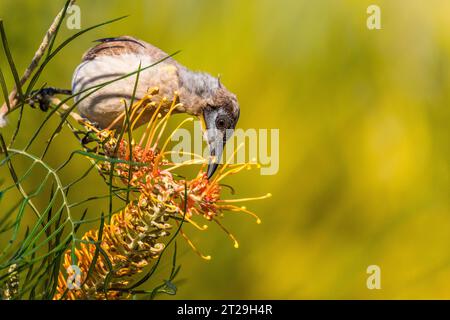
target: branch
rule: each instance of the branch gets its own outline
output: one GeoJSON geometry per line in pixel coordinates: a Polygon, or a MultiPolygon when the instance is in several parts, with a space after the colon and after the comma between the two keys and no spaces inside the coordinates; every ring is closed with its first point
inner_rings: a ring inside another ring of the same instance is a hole
{"type": "MultiPolygon", "coordinates": [[[[70,0],[69,4],[62,9],[54,19],[52,23],[46,33],[30,64],[24,73],[20,81],[21,86],[26,83],[29,78],[38,65],[42,57],[45,53],[48,47],[53,36],[54,36],[63,17],[64,11],[75,3],[75,0],[70,0]]],[[[17,97],[17,88],[15,85],[9,96],[10,107],[9,111],[6,101],[2,106],[0,110],[0,120],[6,116],[9,113],[16,109],[18,100],[17,97]]]]}

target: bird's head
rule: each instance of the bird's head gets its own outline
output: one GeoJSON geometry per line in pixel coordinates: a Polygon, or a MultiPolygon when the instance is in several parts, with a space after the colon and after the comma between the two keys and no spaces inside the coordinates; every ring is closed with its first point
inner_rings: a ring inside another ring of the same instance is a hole
{"type": "Polygon", "coordinates": [[[224,148],[227,141],[232,135],[240,115],[240,108],[236,96],[228,90],[218,81],[218,87],[205,102],[200,117],[202,120],[205,137],[208,143],[211,158],[208,165],[207,175],[208,179],[213,175],[217,168],[224,148]]]}

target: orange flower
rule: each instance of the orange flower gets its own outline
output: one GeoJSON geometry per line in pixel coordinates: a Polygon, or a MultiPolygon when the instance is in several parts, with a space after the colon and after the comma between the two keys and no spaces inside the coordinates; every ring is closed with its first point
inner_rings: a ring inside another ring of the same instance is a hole
{"type": "MultiPolygon", "coordinates": [[[[130,200],[126,207],[112,216],[110,223],[104,224],[101,240],[99,242],[99,230],[91,230],[83,236],[80,245],[74,252],[79,270],[78,286],[68,291],[66,279],[74,274],[71,250],[64,254],[63,269],[59,274],[57,292],[54,299],[112,299],[127,298],[129,294],[124,289],[131,283],[132,277],[140,272],[154,259],[158,258],[165,246],[165,242],[173,229],[173,224],[180,225],[180,220],[190,224],[201,230],[207,230],[207,225],[199,225],[194,219],[202,216],[207,222],[214,221],[227,233],[237,249],[238,245],[237,239],[218,221],[224,212],[242,212],[252,215],[259,224],[261,220],[251,211],[233,204],[239,200],[221,200],[222,187],[219,181],[228,176],[237,173],[253,164],[232,165],[225,163],[212,180],[208,180],[203,165],[195,178],[191,180],[185,180],[172,173],[175,168],[192,165],[193,161],[180,164],[172,164],[165,158],[167,141],[160,147],[161,138],[167,124],[171,112],[177,105],[177,96],[170,102],[163,98],[157,107],[150,99],[158,90],[152,90],[148,96],[134,104],[131,109],[130,128],[124,125],[124,131],[132,129],[145,108],[157,108],[138,144],[131,139],[118,138],[115,132],[108,130],[99,131],[87,125],[96,132],[97,138],[96,152],[108,159],[119,159],[118,164],[111,161],[101,161],[98,165],[100,173],[108,177],[112,173],[116,182],[130,190],[130,200]],[[164,117],[158,111],[163,107],[169,110],[164,117]],[[96,264],[92,263],[97,252],[96,264]]],[[[208,261],[211,257],[200,253],[181,227],[180,233],[197,254],[208,261]]],[[[242,199],[242,201],[266,198],[271,194],[262,197],[242,199]]],[[[121,114],[120,119],[126,118],[121,114]]]]}

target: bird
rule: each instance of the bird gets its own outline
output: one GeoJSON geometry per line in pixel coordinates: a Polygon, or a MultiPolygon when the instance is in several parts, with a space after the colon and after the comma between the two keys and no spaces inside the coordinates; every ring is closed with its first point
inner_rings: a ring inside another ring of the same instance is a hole
{"type": "MultiPolygon", "coordinates": [[[[159,91],[158,97],[171,97],[176,91],[180,102],[173,113],[185,113],[196,116],[201,120],[204,133],[209,149],[210,157],[207,170],[208,180],[212,177],[218,166],[224,146],[235,128],[240,116],[240,108],[236,95],[228,90],[221,82],[219,77],[215,77],[205,72],[193,71],[182,65],[162,50],[140,39],[130,36],[121,36],[96,40],[97,44],[91,48],[82,56],[82,60],[73,73],[71,90],[80,115],[101,128],[106,128],[110,126],[117,129],[122,125],[120,121],[112,125],[119,115],[123,113],[125,105],[119,101],[124,98],[129,104],[133,97],[133,93],[135,88],[135,100],[141,99],[148,92],[149,88],[156,87],[159,91]],[[129,76],[103,87],[98,90],[88,89],[106,82],[139,70],[139,82],[135,82],[137,76],[129,76]],[[91,94],[84,97],[86,91],[91,94]]],[[[147,123],[155,110],[148,108],[134,127],[147,123]]]]}

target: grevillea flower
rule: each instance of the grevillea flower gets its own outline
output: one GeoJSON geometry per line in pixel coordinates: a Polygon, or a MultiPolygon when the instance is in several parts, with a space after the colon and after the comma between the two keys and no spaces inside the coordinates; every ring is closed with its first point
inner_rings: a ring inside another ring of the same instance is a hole
{"type": "MultiPolygon", "coordinates": [[[[176,93],[171,102],[163,97],[157,105],[151,100],[159,90],[153,89],[149,94],[129,108],[116,121],[124,121],[123,132],[131,132],[145,109],[156,108],[154,113],[138,143],[130,137],[127,141],[121,134],[109,129],[100,131],[87,124],[89,128],[95,131],[96,139],[96,154],[103,156],[105,160],[98,163],[99,172],[108,179],[111,173],[115,178],[115,183],[121,185],[130,191],[129,201],[124,209],[114,214],[109,222],[104,224],[102,230],[90,230],[83,236],[79,246],[73,253],[69,250],[65,253],[62,270],[59,274],[57,292],[54,299],[115,299],[126,298],[129,294],[125,289],[132,281],[133,277],[140,272],[162,253],[170,234],[177,230],[197,254],[207,261],[212,258],[201,254],[183,230],[182,224],[187,222],[203,232],[208,228],[208,222],[217,223],[233,241],[235,247],[238,248],[238,240],[219,221],[225,212],[242,212],[252,215],[259,224],[261,220],[245,207],[234,205],[238,202],[266,198],[269,194],[262,197],[230,200],[222,199],[222,187],[220,183],[224,178],[257,164],[248,163],[235,165],[225,163],[211,180],[207,179],[205,168],[206,160],[196,154],[195,159],[180,163],[172,163],[167,159],[170,152],[165,150],[171,137],[161,144],[162,137],[171,113],[177,106],[178,99],[176,93]],[[200,163],[202,165],[195,179],[187,180],[173,173],[174,169],[200,163]],[[79,284],[70,289],[67,285],[67,279],[75,277],[79,284]],[[205,224],[196,223],[197,218],[205,219],[205,224]],[[76,255],[76,264],[71,260],[76,255]],[[78,267],[78,272],[73,268],[73,264],[78,267]],[[106,159],[120,159],[115,162],[106,159]],[[165,110],[164,117],[159,111],[165,110]]],[[[193,118],[187,118],[177,128],[193,118]]]]}

